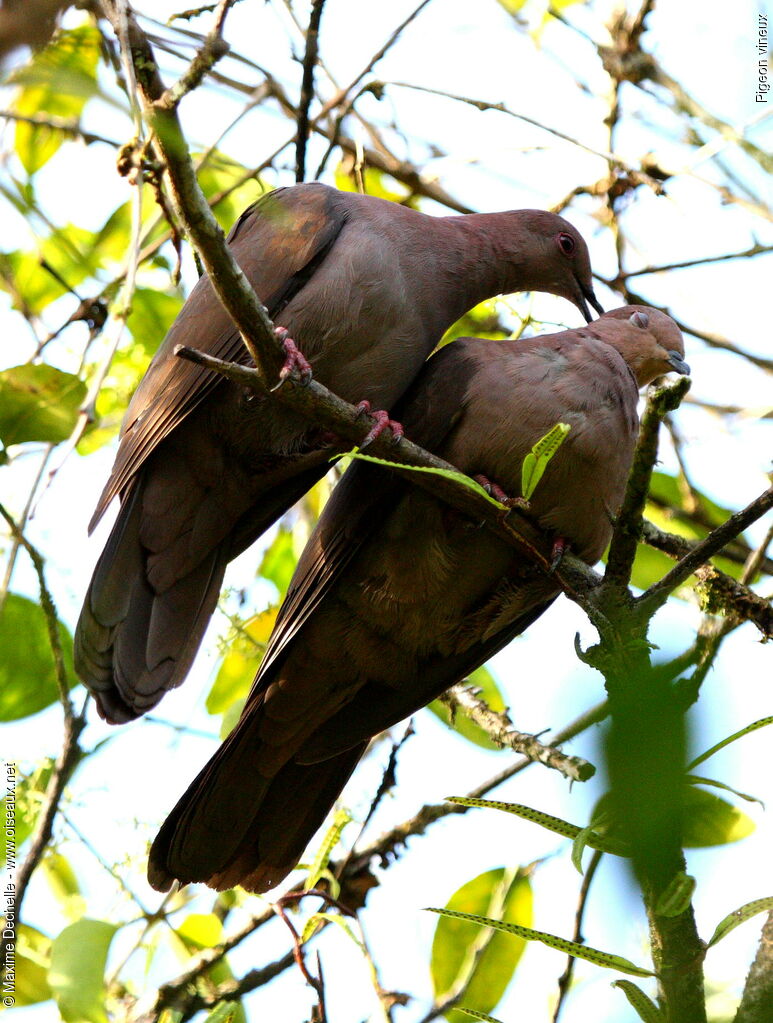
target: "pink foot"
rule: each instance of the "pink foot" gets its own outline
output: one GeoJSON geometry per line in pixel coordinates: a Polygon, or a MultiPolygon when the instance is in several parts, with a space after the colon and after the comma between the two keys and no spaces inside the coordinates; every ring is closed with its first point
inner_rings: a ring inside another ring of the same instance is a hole
{"type": "Polygon", "coordinates": [[[397,421],[390,419],[387,412],[382,410],[371,411],[370,401],[364,400],[357,404],[358,412],[369,415],[375,422],[372,428],[360,444],[360,449],[365,448],[386,429],[391,430],[394,443],[398,443],[404,435],[403,425],[397,421]]]}
{"type": "Polygon", "coordinates": [[[480,484],[487,493],[496,500],[505,505],[510,506],[514,503],[514,499],[508,496],[500,486],[481,473],[472,477],[476,482],[480,484]]]}
{"type": "Polygon", "coordinates": [[[554,540],[551,552],[551,559],[550,572],[555,572],[559,566],[564,555],[569,548],[570,544],[564,537],[558,537],[554,540]]]}
{"type": "Polygon", "coordinates": [[[312,379],[312,370],[311,366],[290,336],[286,328],[280,326],[275,328],[275,333],[282,345],[286,354],[286,359],[279,373],[279,382],[273,390],[278,389],[288,378],[292,378],[302,386],[308,386],[312,379]]]}

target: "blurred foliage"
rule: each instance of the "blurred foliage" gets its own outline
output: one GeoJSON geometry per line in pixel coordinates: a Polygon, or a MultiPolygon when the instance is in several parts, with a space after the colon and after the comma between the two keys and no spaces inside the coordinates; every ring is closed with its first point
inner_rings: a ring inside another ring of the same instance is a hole
{"type": "Polygon", "coordinates": [[[116,925],[103,921],[89,919],[85,917],[65,928],[54,940],[51,949],[51,964],[48,972],[47,979],[62,1018],[65,1023],[109,1023],[105,1005],[105,969],[109,948],[116,930],[116,925]]]}
{"type": "MultiPolygon", "coordinates": [[[[54,659],[50,646],[48,629],[45,615],[38,604],[18,594],[9,593],[0,612],[0,721],[16,720],[34,714],[58,700],[59,696],[54,659]]],[[[59,632],[68,687],[74,686],[79,683],[74,673],[72,657],[72,638],[66,627],[60,621],[59,632]]]]}
{"type": "MultiPolygon", "coordinates": [[[[98,93],[97,67],[101,46],[100,32],[88,23],[71,30],[60,31],[44,49],[33,56],[32,60],[13,74],[9,80],[20,87],[11,107],[17,114],[34,115],[47,114],[54,118],[77,121],[87,101],[98,93]]],[[[51,159],[67,136],[62,132],[47,126],[30,124],[18,121],[15,130],[15,150],[29,177],[33,175],[51,159]]]]}
{"type": "Polygon", "coordinates": [[[0,372],[0,439],[5,447],[31,441],[57,443],[67,439],[75,425],[81,403],[86,393],[86,386],[78,377],[44,364],[24,364],[0,372]]]}

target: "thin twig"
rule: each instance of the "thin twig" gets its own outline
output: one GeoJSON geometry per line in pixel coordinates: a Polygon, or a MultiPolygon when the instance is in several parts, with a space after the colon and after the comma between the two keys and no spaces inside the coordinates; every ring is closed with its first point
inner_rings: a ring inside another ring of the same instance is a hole
{"type": "Polygon", "coordinates": [[[440,699],[453,711],[459,709],[487,733],[494,742],[509,747],[517,752],[558,771],[570,780],[587,781],[595,774],[596,768],[583,758],[566,755],[554,747],[543,744],[535,735],[520,732],[514,729],[508,713],[492,710],[473,687],[464,683],[458,683],[447,690],[440,699]]]}
{"type": "MultiPolygon", "coordinates": [[[[594,850],[585,872],[581,886],[578,904],[575,916],[575,926],[572,940],[576,943],[583,943],[582,927],[591,885],[595,876],[603,854],[600,850],[594,850]]],[[[569,955],[566,967],[558,981],[558,997],[554,1012],[552,1023],[557,1023],[570,988],[577,957],[569,955]]]]}
{"type": "Polygon", "coordinates": [[[604,580],[606,587],[623,587],[627,585],[632,567],[641,530],[642,518],[653,467],[657,456],[659,429],[662,420],[666,413],[676,408],[690,385],[690,378],[682,378],[675,383],[650,391],[645,411],[642,417],[637,445],[616,527],[611,541],[604,580]]]}
{"type": "Polygon", "coordinates": [[[773,507],[773,486],[765,491],[745,508],[735,514],[696,545],[658,582],[652,586],[634,602],[641,613],[649,617],[664,604],[671,592],[675,589],[698,568],[718,553],[729,540],[734,538],[773,507]]]}
{"type": "Polygon", "coordinates": [[[309,111],[314,92],[314,70],[318,58],[319,40],[319,28],[325,0],[312,0],[312,7],[306,37],[306,45],[303,63],[303,72],[297,120],[296,157],[296,182],[301,182],[305,180],[306,149],[309,135],[309,111]]]}

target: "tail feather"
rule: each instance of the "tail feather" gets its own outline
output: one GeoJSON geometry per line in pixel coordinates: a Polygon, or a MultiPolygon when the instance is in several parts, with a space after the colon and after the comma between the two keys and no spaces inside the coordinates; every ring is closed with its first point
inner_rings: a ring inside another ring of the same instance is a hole
{"type": "Polygon", "coordinates": [[[258,736],[263,710],[253,706],[183,795],[162,826],[150,850],[148,876],[151,885],[159,891],[168,890],[175,879],[183,883],[204,882],[220,890],[239,884],[251,891],[266,891],[276,885],[292,870],[351,775],[368,744],[363,743],[330,760],[307,767],[289,760],[270,778],[257,769],[261,744],[258,736]]]}
{"type": "Polygon", "coordinates": [[[147,552],[140,541],[141,487],[137,485],[126,501],[95,570],[75,633],[75,670],[94,695],[101,715],[110,723],[122,723],[136,718],[157,704],[166,691],[180,685],[188,672],[217,601],[227,561],[225,544],[209,552],[192,571],[159,594],[147,579],[147,552]]]}

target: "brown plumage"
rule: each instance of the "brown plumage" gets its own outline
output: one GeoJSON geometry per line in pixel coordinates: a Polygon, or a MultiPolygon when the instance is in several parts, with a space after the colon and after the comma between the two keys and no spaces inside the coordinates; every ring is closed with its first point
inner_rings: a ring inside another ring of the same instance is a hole
{"type": "MultiPolygon", "coordinates": [[[[527,557],[400,476],[370,464],[356,463],[344,474],[301,557],[257,677],[238,724],[174,808],[150,849],[150,884],[163,891],[175,880],[264,891],[276,885],[293,867],[351,773],[372,736],[420,708],[485,661],[541,615],[558,594],[555,580],[535,567],[527,557]]],[[[535,442],[561,420],[572,427],[531,498],[531,512],[545,531],[568,539],[574,552],[589,564],[599,559],[611,535],[611,517],[621,501],[636,438],[638,387],[671,370],[686,374],[681,334],[672,319],[657,311],[631,305],[607,314],[585,328],[515,342],[460,339],[431,358],[399,410],[410,436],[471,475],[483,474],[513,494],[520,492],[521,463],[535,442]]]]}
{"type": "MultiPolygon", "coordinates": [[[[327,470],[329,454],[309,422],[271,401],[259,400],[215,374],[173,356],[175,345],[185,344],[227,360],[248,361],[239,336],[206,277],[198,282],[139,386],[128,409],[116,462],[92,521],[95,525],[113,498],[120,495],[121,510],[89,586],[75,637],[76,668],[108,722],[127,721],[147,711],[186,675],[217,599],[227,562],[245,549],[327,470]]],[[[589,320],[588,301],[601,312],[593,294],[588,253],[582,238],[564,219],[539,210],[437,218],[380,199],[338,191],[316,183],[275,190],[244,213],[229,236],[234,254],[275,322],[286,328],[310,362],[317,379],[349,401],[368,400],[374,409],[391,408],[412,381],[446,329],[472,306],[489,296],[519,290],[544,290],[571,300],[589,320]]]]}

